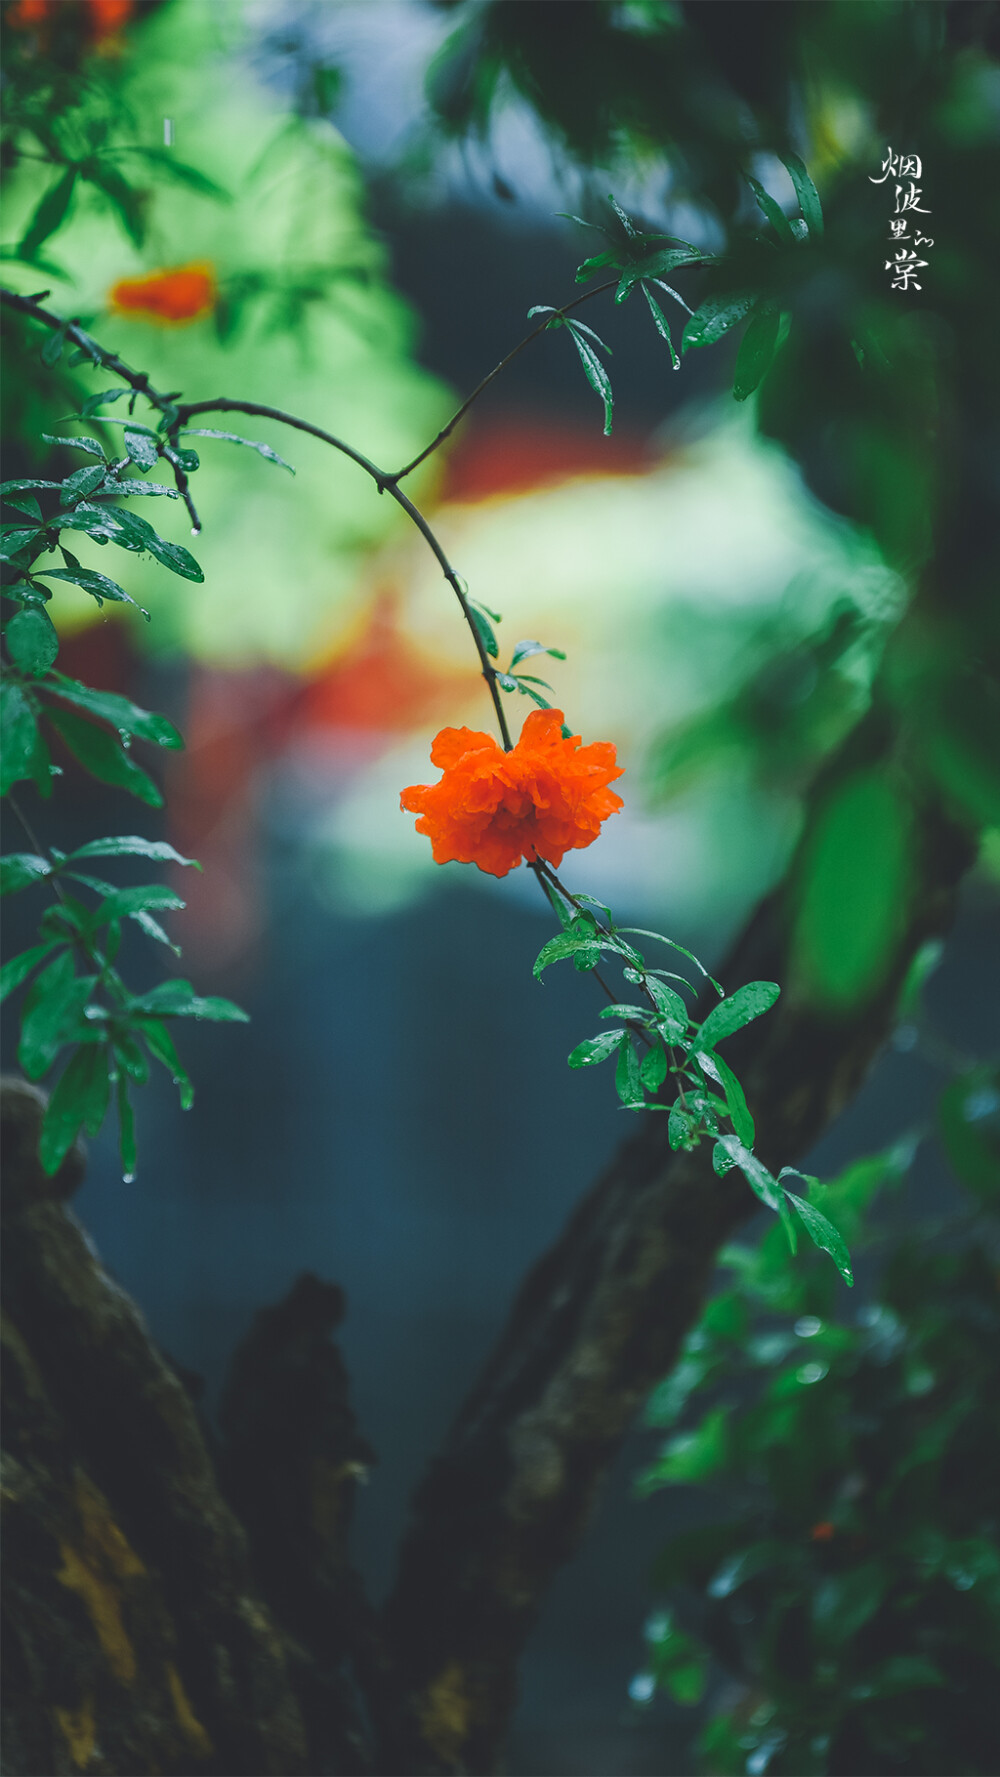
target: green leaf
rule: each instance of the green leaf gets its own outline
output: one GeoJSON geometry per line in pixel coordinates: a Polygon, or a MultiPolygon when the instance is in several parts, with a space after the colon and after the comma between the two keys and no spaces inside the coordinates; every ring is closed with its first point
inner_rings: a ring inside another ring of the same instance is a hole
{"type": "Polygon", "coordinates": [[[792,935],[793,966],[804,1002],[844,1012],[871,1000],[891,968],[907,920],[914,880],[915,838],[911,797],[892,769],[879,766],[861,768],[836,784],[815,811],[800,856],[797,906],[792,935]]]}
{"type": "Polygon", "coordinates": [[[811,236],[818,239],[822,237],[824,230],[824,223],[821,203],[817,189],[801,159],[792,152],[780,157],[791,178],[799,203],[802,216],[806,223],[811,236]]]}
{"type": "Polygon", "coordinates": [[[627,1040],[626,1033],[621,1030],[602,1033],[579,1044],[568,1057],[568,1066],[576,1069],[601,1063],[617,1052],[623,1040],[627,1040]]]}
{"type": "Polygon", "coordinates": [[[678,1098],[670,1107],[668,1126],[668,1141],[672,1150],[687,1149],[696,1145],[694,1138],[694,1120],[678,1098]]]}
{"type": "Polygon", "coordinates": [[[133,1110],[128,1095],[128,1075],[121,1071],[116,1078],[116,1093],[119,1118],[119,1145],[124,1181],[130,1183],[134,1180],[137,1167],[137,1153],[133,1110]]]}
{"type": "Polygon", "coordinates": [[[202,866],[198,861],[185,857],[166,841],[152,841],[136,835],[103,838],[91,841],[69,854],[66,861],[70,862],[93,857],[137,856],[157,861],[169,861],[201,870],[202,866]]]}
{"type": "Polygon", "coordinates": [[[741,1171],[754,1192],[766,1206],[779,1214],[782,1202],[782,1193],[772,1175],[759,1159],[734,1135],[719,1136],[718,1144],[741,1171]]]}
{"type": "Polygon", "coordinates": [[[842,1276],[849,1286],[853,1286],[853,1276],[849,1252],[843,1238],[835,1226],[806,1200],[787,1190],[785,1195],[794,1206],[814,1243],[820,1248],[830,1254],[842,1276]]]}
{"type": "Polygon", "coordinates": [[[1000,1080],[994,1067],[980,1066],[960,1075],[945,1087],[938,1104],[938,1114],[941,1136],[948,1159],[959,1179],[977,1193],[995,1199],[1000,1188],[1000,1080]]]}
{"type": "Polygon", "coordinates": [[[33,259],[44,242],[59,229],[66,215],[77,181],[77,168],[73,166],[67,168],[43,196],[37,206],[17,248],[18,257],[28,260],[33,259]]]}
{"type": "Polygon", "coordinates": [[[106,464],[107,460],[103,449],[99,442],[89,437],[75,438],[45,434],[41,434],[44,441],[59,446],[81,450],[88,454],[99,458],[101,462],[106,464]]]}
{"type": "MultiPolygon", "coordinates": [[[[718,982],[710,976],[698,958],[688,949],[676,941],[666,937],[662,934],[641,928],[620,928],[624,931],[653,938],[659,942],[667,945],[693,962],[703,977],[715,988],[719,995],[723,997],[724,991],[718,982]]],[[[649,971],[659,974],[663,971],[649,971]]],[[[674,977],[680,979],[684,977],[674,977]]]]}
{"type": "Polygon", "coordinates": [[[176,488],[142,479],[132,478],[122,478],[116,475],[113,479],[109,479],[108,488],[123,497],[141,496],[146,497],[165,497],[176,499],[180,497],[176,488]]]}
{"type": "Polygon", "coordinates": [[[536,979],[540,977],[543,970],[554,962],[573,956],[585,946],[591,946],[594,942],[593,934],[586,936],[578,930],[571,930],[556,935],[544,945],[533,965],[533,973],[536,979]]]}
{"type": "Polygon", "coordinates": [[[65,505],[75,503],[86,498],[100,487],[106,476],[107,471],[103,464],[85,465],[65,479],[61,486],[61,503],[65,505]]]}
{"type": "Polygon", "coordinates": [[[95,777],[101,781],[128,790],[150,806],[159,807],[163,802],[162,794],[148,774],[135,764],[118,743],[107,731],[57,706],[48,705],[47,716],[80,763],[95,777]]]}
{"type": "Polygon", "coordinates": [[[231,194],[196,167],[176,158],[172,150],[156,146],[130,145],[116,152],[122,153],[137,154],[155,163],[162,175],[202,195],[223,202],[231,202],[231,194]]]}
{"type": "Polygon", "coordinates": [[[511,671],[521,661],[532,656],[540,654],[547,654],[562,661],[566,659],[565,652],[556,648],[546,647],[535,640],[524,639],[517,642],[511,657],[510,666],[511,671]]]}
{"type": "Polygon", "coordinates": [[[649,1025],[652,1017],[651,1009],[629,1003],[614,1003],[603,1008],[599,1014],[600,1019],[612,1018],[612,1017],[642,1024],[644,1028],[649,1025]]]}
{"type": "Polygon", "coordinates": [[[669,325],[663,312],[644,281],[641,286],[657,330],[661,337],[667,343],[671,357],[673,369],[677,371],[680,367],[680,360],[673,343],[669,325]]]}
{"type": "Polygon", "coordinates": [[[83,1126],[87,1135],[93,1137],[98,1134],[104,1122],[109,1105],[111,1085],[108,1053],[104,1045],[88,1045],[99,1058],[95,1066],[85,1112],[83,1126]]]}
{"type": "Polygon", "coordinates": [[[692,1638],[676,1629],[665,1639],[651,1648],[651,1663],[658,1683],[681,1705],[691,1706],[701,1702],[707,1688],[709,1664],[707,1654],[692,1638]]]}
{"type": "Polygon", "coordinates": [[[640,1482],[641,1491],[647,1492],[664,1483],[686,1484],[703,1482],[726,1465],[730,1447],[729,1424],[731,1409],[723,1404],[709,1411],[695,1430],[677,1435],[667,1443],[661,1456],[643,1475],[640,1482]]]}
{"type": "Polygon", "coordinates": [[[168,1028],[162,1021],[145,1017],[137,1026],[151,1053],[170,1073],[173,1082],[178,1088],[182,1110],[190,1109],[194,1098],[194,1089],[191,1081],[181,1063],[168,1028]]]}
{"type": "Polygon", "coordinates": [[[203,570],[186,549],[163,538],[141,516],[122,507],[115,507],[107,512],[117,527],[117,533],[112,533],[111,540],[126,549],[141,552],[146,551],[164,566],[179,576],[194,582],[204,582],[203,570]]]}
{"type": "Polygon", "coordinates": [[[38,500],[29,494],[13,494],[5,496],[5,503],[42,524],[42,513],[38,500]]]}
{"type": "Polygon", "coordinates": [[[15,783],[27,778],[38,779],[40,738],[32,703],[21,686],[5,678],[0,683],[0,794],[6,795],[15,783]]]}
{"type": "Polygon", "coordinates": [[[821,1640],[838,1649],[853,1640],[882,1604],[891,1582],[890,1569],[882,1562],[866,1561],[841,1573],[828,1576],[813,1595],[813,1622],[821,1640]]]}
{"type": "Polygon", "coordinates": [[[619,1099],[628,1107],[645,1104],[638,1060],[631,1038],[626,1033],[624,1041],[620,1045],[615,1077],[615,1086],[619,1099]]]}
{"type": "Polygon", "coordinates": [[[725,1094],[730,1118],[737,1136],[748,1149],[752,1148],[755,1137],[755,1127],[753,1119],[749,1111],[741,1083],[726,1062],[715,1053],[699,1053],[694,1057],[704,1071],[721,1085],[725,1094]]]}
{"type": "Polygon", "coordinates": [[[130,1001],[130,1010],[141,1013],[148,1012],[158,1017],[187,1016],[218,1021],[250,1022],[248,1014],[229,1000],[217,996],[201,997],[196,995],[189,981],[176,978],[161,983],[146,995],[135,997],[130,1001]]]}
{"type": "Polygon", "coordinates": [[[17,1059],[29,1079],[37,1080],[44,1074],[65,1042],[70,1039],[80,1014],[97,980],[96,976],[76,977],[73,955],[65,949],[36,978],[25,1001],[17,1059]]]}
{"type": "Polygon", "coordinates": [[[57,657],[59,646],[57,633],[47,613],[40,606],[19,610],[11,619],[4,633],[4,638],[12,660],[23,672],[36,676],[44,674],[57,657]]]}
{"type": "Polygon", "coordinates": [[[652,1092],[658,1091],[666,1078],[668,1070],[668,1058],[661,1044],[657,1043],[643,1058],[639,1070],[642,1084],[652,1092]]]}
{"type": "Polygon", "coordinates": [[[147,1058],[131,1030],[125,1030],[119,1025],[116,1029],[113,1043],[114,1055],[126,1074],[140,1085],[148,1082],[150,1070],[147,1058]]]}
{"type": "Polygon", "coordinates": [[[657,1011],[662,1017],[670,1022],[672,1040],[683,1040],[688,1030],[689,1019],[686,1005],[679,994],[652,974],[646,977],[646,987],[654,1001],[657,1011]],[[674,1039],[674,1030],[677,1034],[674,1039]]]}
{"type": "Polygon", "coordinates": [[[105,160],[93,156],[81,165],[81,172],[104,192],[117,212],[126,233],[136,248],[141,248],[145,238],[144,205],[144,194],[130,186],[117,169],[105,160]]]}
{"type": "MultiPolygon", "coordinates": [[[[45,682],[45,690],[56,694],[63,700],[114,726],[117,730],[126,732],[159,746],[172,749],[183,748],[184,742],[179,732],[165,716],[145,710],[120,694],[98,690],[54,672],[45,682]]],[[[170,847],[166,853],[140,853],[147,856],[170,856],[170,847]]],[[[86,855],[114,855],[118,854],[88,851],[86,855]]]]}
{"type": "Polygon", "coordinates": [[[62,357],[66,339],[66,323],[61,327],[49,334],[42,345],[40,355],[43,363],[50,368],[57,365],[62,357]]]}
{"type": "Polygon", "coordinates": [[[516,681],[517,688],[520,693],[526,695],[539,707],[543,709],[549,709],[553,707],[538,691],[534,689],[534,685],[525,682],[524,678],[518,677],[516,681]]]}
{"type": "Polygon", "coordinates": [[[796,238],[789,221],[780,206],[757,179],[750,175],[746,175],[747,181],[753,191],[758,205],[782,242],[787,245],[793,245],[796,238]]]}
{"type": "Polygon", "coordinates": [[[103,1121],[109,1094],[107,1055],[103,1045],[87,1043],[77,1049],[52,1092],[44,1117],[39,1145],[39,1157],[44,1171],[50,1176],[58,1171],[85,1121],[88,1126],[88,1133],[96,1133],[103,1121]]]}
{"type": "Polygon", "coordinates": [[[294,475],[296,472],[293,466],[284,459],[271,447],[263,442],[250,440],[230,432],[207,428],[183,428],[183,435],[206,437],[230,442],[244,446],[257,452],[267,460],[285,468],[294,475]]]}
{"type": "Polygon", "coordinates": [[[14,956],[0,968],[0,1003],[23,983],[36,967],[52,950],[61,940],[52,938],[44,942],[14,956]]]}
{"type": "Polygon", "coordinates": [[[485,613],[493,622],[498,624],[502,622],[502,616],[478,600],[472,600],[471,603],[478,609],[485,613]]]}
{"type": "Polygon", "coordinates": [[[159,452],[154,438],[144,429],[126,426],[123,437],[125,451],[129,458],[142,469],[152,468],[158,460],[159,452]]]}
{"type": "Polygon", "coordinates": [[[133,919],[145,933],[149,937],[169,948],[175,956],[180,957],[182,953],[180,946],[172,942],[168,934],[155,918],[146,910],[141,909],[131,913],[129,917],[133,919]]]}
{"type": "Polygon", "coordinates": [[[36,571],[46,579],[54,579],[75,584],[95,598],[99,605],[106,599],[113,602],[126,602],[140,609],[135,600],[119,585],[111,579],[95,571],[78,567],[70,569],[55,569],[43,568],[36,571]]]}
{"type": "Polygon", "coordinates": [[[692,1042],[699,1050],[712,1048],[773,1006],[780,994],[780,987],[775,983],[760,981],[747,984],[710,1011],[692,1042]]]}
{"type": "Polygon", "coordinates": [[[743,319],[758,301],[758,293],[752,291],[739,293],[727,292],[706,298],[686,324],[682,340],[682,353],[691,348],[701,348],[715,343],[743,319]]]}
{"type": "Polygon", "coordinates": [[[579,354],[585,375],[591,386],[604,402],[604,436],[610,435],[612,430],[613,396],[610,378],[592,346],[584,336],[579,323],[567,322],[567,326],[579,354]]]}
{"type": "Polygon", "coordinates": [[[487,654],[492,658],[498,658],[498,645],[495,634],[489,620],[481,610],[474,605],[468,604],[466,608],[480,638],[487,654]]]}
{"type": "Polygon", "coordinates": [[[131,915],[136,912],[150,910],[166,911],[183,909],[187,903],[165,884],[151,884],[118,889],[104,899],[95,910],[92,918],[95,927],[131,915]]]}
{"type": "Polygon", "coordinates": [[[570,929],[574,916],[573,909],[557,893],[554,888],[544,877],[540,877],[543,887],[564,931],[570,929]]]}
{"type": "Polygon", "coordinates": [[[0,484],[0,497],[7,498],[10,493],[31,489],[56,489],[62,486],[61,482],[33,479],[26,479],[20,480],[14,479],[0,484]]]}
{"type": "MultiPolygon", "coordinates": [[[[17,558],[31,545],[40,534],[39,527],[23,527],[11,528],[4,528],[0,542],[0,559],[11,563],[23,570],[23,566],[17,558]]],[[[37,548],[33,553],[38,554],[37,548]]]]}
{"type": "Polygon", "coordinates": [[[745,400],[756,390],[770,366],[776,346],[781,316],[777,308],[768,306],[755,312],[750,320],[739,347],[734,372],[733,394],[737,401],[745,400]]]}
{"type": "Polygon", "coordinates": [[[44,857],[25,853],[16,853],[0,857],[0,897],[15,893],[52,873],[52,866],[44,857]]]}
{"type": "Polygon", "coordinates": [[[121,386],[93,394],[86,399],[81,409],[81,417],[86,418],[92,417],[100,407],[114,402],[131,393],[129,387],[121,386]]]}

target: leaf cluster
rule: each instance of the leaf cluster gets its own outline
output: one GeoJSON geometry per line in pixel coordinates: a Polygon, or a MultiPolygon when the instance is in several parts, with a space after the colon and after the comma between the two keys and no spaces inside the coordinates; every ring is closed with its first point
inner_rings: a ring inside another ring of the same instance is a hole
{"type": "Polygon", "coordinates": [[[533,966],[536,979],[554,962],[571,959],[577,971],[594,971],[605,956],[618,964],[634,998],[606,1006],[600,1016],[617,1024],[578,1045],[567,1059],[574,1070],[615,1060],[615,1090],[625,1110],[662,1111],[668,1115],[668,1141],[674,1150],[693,1150],[706,1138],[713,1143],[713,1168],[720,1176],[737,1167],[760,1202],[778,1215],[793,1254],[800,1224],[815,1244],[830,1255],[847,1284],[854,1283],[850,1259],[842,1234],[814,1200],[823,1193],[819,1181],[787,1166],[775,1177],[753,1152],[755,1126],[742,1085],[717,1046],[771,1008],[781,993],[777,983],[749,982],[728,997],[690,950],[659,933],[616,925],[608,908],[586,895],[572,895],[547,871],[540,875],[563,929],[542,948],[533,966]],[[649,939],[685,957],[717,993],[720,1001],[700,1020],[692,1014],[683,995],[695,993],[686,975],[652,966],[630,940],[635,937],[649,939]],[[802,1197],[782,1181],[795,1176],[803,1181],[810,1195],[802,1197]],[[668,1081],[673,1091],[664,1101],[668,1081]]]}
{"type": "Polygon", "coordinates": [[[1000,1562],[996,1549],[995,1476],[1000,1455],[995,1417],[981,1409],[999,1383],[1000,1315],[995,1284],[999,1170],[994,1170],[992,1200],[972,1221],[965,1213],[890,1242],[869,1221],[872,1205],[903,1176],[913,1149],[903,1148],[852,1165],[824,1194],[862,1251],[884,1256],[875,1299],[848,1320],[839,1314],[828,1276],[814,1257],[789,1270],[772,1232],[757,1249],[735,1245],[721,1255],[729,1280],[688,1337],[679,1366],[648,1403],[647,1421],[669,1432],[661,1453],[639,1480],[642,1491],[682,1485],[703,1487],[710,1521],[673,1537],[656,1560],[655,1580],[690,1635],[702,1683],[684,1696],[654,1634],[647,1654],[654,1682],[685,1702],[701,1696],[712,1658],[743,1680],[745,1701],[713,1719],[703,1737],[702,1752],[714,1771],[768,1770],[780,1777],[845,1770],[990,1770],[992,1674],[1000,1651],[1000,1562]]]}
{"type": "MultiPolygon", "coordinates": [[[[29,783],[46,799],[62,769],[53,762],[51,741],[58,740],[88,774],[157,808],[163,799],[157,782],[132,754],[134,741],[172,750],[183,746],[182,736],[168,719],[116,693],[96,689],[58,671],[59,637],[47,610],[54,582],[74,585],[96,600],[134,604],[125,588],[109,576],[83,566],[64,539],[75,532],[133,553],[146,552],[172,573],[199,582],[203,571],[190,553],[120,501],[138,495],[177,498],[200,463],[196,453],[179,442],[188,432],[252,447],[268,460],[291,469],[269,446],[213,429],[181,427],[178,409],[74,326],[78,352],[128,380],[88,397],[79,418],[122,427],[123,455],[112,458],[95,437],[46,437],[54,448],[81,451],[89,461],[58,480],[35,477],[4,482],[0,496],[16,517],[0,531],[3,609],[0,691],[0,794],[29,783]],[[145,478],[161,459],[175,472],[175,488],[145,478]],[[134,408],[140,392],[155,411],[156,429],[135,419],[134,408]],[[116,420],[102,411],[128,396],[130,417],[116,420]]],[[[146,1082],[151,1058],[170,1070],[186,1108],[193,1094],[166,1022],[179,1017],[242,1021],[246,1014],[226,999],[198,996],[188,981],[170,978],[148,992],[134,993],[115,966],[125,922],[133,921],[147,937],[179,954],[156,914],[183,908],[183,899],[162,883],[120,887],[92,873],[92,859],[134,857],[190,865],[166,842],[128,836],[96,839],[70,853],[13,852],[0,859],[0,894],[11,895],[41,884],[56,897],[41,917],[36,943],[11,958],[0,975],[0,999],[25,986],[17,1059],[30,1079],[39,1080],[69,1047],[71,1054],[50,1098],[41,1136],[40,1159],[48,1173],[57,1170],[81,1128],[95,1134],[114,1095],[119,1117],[123,1170],[134,1176],[137,1154],[129,1086],[146,1082]]],[[[65,342],[67,328],[48,336],[42,356],[54,366],[65,342]]]]}

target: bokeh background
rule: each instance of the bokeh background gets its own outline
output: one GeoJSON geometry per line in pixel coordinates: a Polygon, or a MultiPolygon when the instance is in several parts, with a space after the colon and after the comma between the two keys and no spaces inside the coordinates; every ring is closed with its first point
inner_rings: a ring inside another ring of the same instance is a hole
{"type": "MultiPolygon", "coordinates": [[[[205,866],[177,881],[189,905],[170,925],[199,990],[229,994],[252,1014],[247,1028],[192,1026],[183,1041],[198,1098],[182,1116],[167,1079],[155,1080],[138,1103],[139,1179],[125,1185],[110,1129],[93,1144],[78,1213],[172,1357],[202,1378],[211,1415],[226,1362],[256,1308],[279,1297],[303,1267],[342,1282],[350,1305],[342,1337],[360,1420],[379,1455],[357,1512],[357,1555],[376,1595],[387,1587],[407,1496],[488,1351],[516,1285],[625,1132],[607,1080],[564,1067],[596,1013],[586,978],[531,980],[531,963],[552,925],[527,871],[498,883],[465,866],[437,867],[398,804],[398,789],[425,777],[430,739],[444,722],[488,726],[490,710],[458,611],[422,541],[352,465],[311,439],[253,420],[239,428],[279,450],[296,475],[223,443],[200,440],[201,586],[128,557],[128,589],[152,614],[147,626],[65,587],[53,602],[67,671],[169,713],[188,741],[166,770],[163,820],[71,773],[46,819],[47,838],[67,849],[97,831],[162,833],[205,866]]],[[[513,88],[485,134],[449,138],[428,108],[424,77],[454,27],[453,8],[409,0],[169,0],[122,17],[97,46],[146,143],[210,173],[223,195],[181,181],[152,183],[141,246],[99,193],[81,193],[44,269],[53,307],[87,316],[99,339],[191,399],[225,392],[303,413],[388,467],[409,460],[524,331],[531,304],[564,302],[597,237],[557,211],[597,213],[605,193],[712,251],[720,224],[635,157],[595,173],[559,151],[513,88]],[[180,327],[114,311],[116,281],[189,261],[210,263],[220,292],[213,311],[180,327]]],[[[566,336],[540,339],[516,360],[412,485],[473,595],[502,614],[502,651],[524,635],[566,650],[547,675],[574,731],[618,745],[625,807],[593,849],[566,862],[571,886],[610,901],[619,916],[670,932],[713,964],[762,894],[780,879],[801,829],[803,797],[816,765],[864,708],[883,645],[907,595],[905,566],[818,499],[730,393],[734,347],[688,356],[677,374],[637,305],[587,316],[609,339],[616,419],[610,439],[566,336]]],[[[508,1766],[513,1773],[688,1770],[691,1711],[633,1693],[653,1553],[686,1512],[685,1495],[634,1495],[652,1434],[635,1432],[585,1552],[554,1588],[527,1656],[508,1766]]],[[[998,843],[987,841],[930,995],[938,1031],[972,1058],[996,1045],[998,843]]],[[[865,1090],[804,1166],[823,1175],[921,1128],[938,1069],[905,1027],[865,1090]]],[[[829,98],[817,178],[877,131],[877,120],[844,84],[829,98]]],[[[63,373],[57,407],[29,366],[10,373],[8,397],[20,425],[51,420],[96,386],[87,372],[63,373]]],[[[5,239],[19,238],[47,176],[25,160],[10,182],[5,239]]],[[[943,1201],[951,1187],[929,1148],[913,1166],[914,1203],[943,1201]]],[[[14,904],[6,941],[25,942],[32,909],[14,904]]],[[[762,155],[756,169],[786,199],[783,169],[762,155]]],[[[16,289],[39,288],[38,272],[10,264],[16,289]]],[[[187,526],[173,507],[165,533],[187,543],[187,526]]],[[[159,960],[135,949],[135,969],[153,978],[159,960]]]]}

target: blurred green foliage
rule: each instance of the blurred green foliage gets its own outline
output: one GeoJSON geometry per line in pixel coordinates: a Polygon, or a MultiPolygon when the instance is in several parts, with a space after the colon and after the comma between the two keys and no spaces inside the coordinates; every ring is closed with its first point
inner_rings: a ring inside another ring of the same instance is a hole
{"type": "MultiPolygon", "coordinates": [[[[92,54],[80,39],[10,31],[3,147],[7,279],[20,293],[49,288],[51,307],[80,317],[163,388],[182,388],[189,398],[229,392],[330,423],[382,463],[402,463],[432,434],[446,414],[446,392],[413,362],[415,319],[387,281],[387,252],[365,219],[363,183],[353,153],[313,105],[285,106],[251,74],[243,9],[189,0],[167,0],[135,14],[114,57],[92,54]],[[212,267],[218,294],[211,312],[180,325],[112,309],[109,294],[117,281],[193,262],[212,267]],[[59,211],[50,202],[58,189],[67,201],[59,211]],[[39,216],[50,230],[41,242],[39,216]]],[[[143,647],[178,651],[235,667],[266,659],[298,669],[337,642],[352,617],[359,570],[368,553],[403,521],[390,502],[358,498],[357,470],[312,439],[299,438],[293,455],[300,482],[285,488],[218,444],[202,447],[201,500],[212,517],[200,545],[213,597],[165,586],[154,565],[133,561],[126,590],[157,619],[140,637],[143,647]]],[[[64,430],[55,422],[100,387],[86,367],[45,368],[18,319],[5,314],[4,436],[36,467],[46,462],[39,434],[64,430]]],[[[80,604],[64,596],[53,609],[64,627],[80,620],[80,604]]],[[[101,565],[86,542],[80,558],[91,569],[101,565]]]]}
{"type": "MultiPolygon", "coordinates": [[[[643,1492],[680,1485],[702,1487],[705,1522],[672,1538],[657,1559],[653,1578],[668,1604],[647,1625],[648,1674],[680,1702],[700,1701],[714,1665],[740,1681],[700,1737],[703,1769],[723,1773],[939,1773],[990,1773],[995,1749],[995,1676],[1000,1653],[1000,1581],[996,1486],[1000,1457],[995,1402],[1000,1344],[1000,1106],[996,1070],[983,1068],[958,1075],[942,1096],[945,1147],[976,1201],[924,1223],[891,1206],[912,1157],[912,1143],[849,1167],[823,1195],[862,1260],[870,1300],[849,1318],[832,1276],[811,1253],[790,1269],[776,1228],[758,1246],[732,1245],[720,1257],[729,1278],[688,1337],[680,1364],[649,1402],[647,1422],[670,1430],[662,1453],[640,1478],[643,1492]]],[[[655,1688],[641,1677],[632,1693],[647,1700],[655,1688]]]]}

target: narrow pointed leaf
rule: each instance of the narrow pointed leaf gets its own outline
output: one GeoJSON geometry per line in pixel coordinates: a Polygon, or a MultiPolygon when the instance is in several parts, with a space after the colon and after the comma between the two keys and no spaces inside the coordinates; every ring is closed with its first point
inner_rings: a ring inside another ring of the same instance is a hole
{"type": "Polygon", "coordinates": [[[824,220],[818,191],[801,159],[792,152],[785,156],[780,157],[789,174],[796,192],[802,215],[811,236],[817,239],[822,237],[824,230],[824,220]]]}
{"type": "Polygon", "coordinates": [[[578,1045],[568,1057],[568,1065],[572,1068],[576,1069],[601,1063],[617,1052],[626,1036],[625,1031],[618,1030],[603,1033],[578,1045]]]}
{"type": "Polygon", "coordinates": [[[711,1048],[769,1009],[779,997],[780,989],[775,982],[752,982],[741,988],[709,1013],[697,1033],[695,1044],[699,1050],[711,1048]]]}
{"type": "Polygon", "coordinates": [[[680,369],[680,359],[674,346],[668,323],[659,305],[646,284],[642,283],[641,287],[651,313],[655,325],[658,332],[667,345],[671,356],[672,365],[675,370],[680,369]]]}
{"type": "Polygon", "coordinates": [[[593,348],[572,323],[567,323],[576,346],[587,380],[603,401],[605,418],[604,429],[605,436],[610,435],[612,429],[613,399],[612,387],[607,372],[593,348]]]}
{"type": "MultiPolygon", "coordinates": [[[[58,1171],[85,1120],[94,1099],[94,1113],[101,1102],[106,1106],[107,1061],[103,1045],[83,1044],[72,1057],[52,1092],[43,1121],[38,1151],[43,1170],[50,1176],[58,1171]]],[[[96,1121],[96,1115],[91,1113],[90,1122],[96,1121]]]]}
{"type": "Polygon", "coordinates": [[[230,432],[208,428],[183,428],[184,435],[206,437],[242,445],[255,451],[267,460],[284,468],[294,475],[296,472],[293,466],[284,459],[271,447],[263,442],[251,440],[230,432]]]}
{"type": "Polygon", "coordinates": [[[701,348],[715,343],[746,316],[758,301],[757,292],[729,292],[707,298],[687,322],[682,339],[682,354],[690,348],[701,348]]]}
{"type": "Polygon", "coordinates": [[[133,855],[159,861],[168,861],[201,869],[201,864],[196,860],[185,857],[167,842],[151,840],[135,835],[102,838],[92,841],[70,853],[67,862],[94,857],[115,857],[133,855]]]}
{"type": "Polygon", "coordinates": [[[48,860],[39,855],[24,853],[13,853],[0,858],[0,897],[19,892],[33,883],[52,874],[52,867],[48,860]]]}
{"type": "Polygon", "coordinates": [[[777,201],[770,195],[759,181],[751,175],[747,175],[747,180],[753,192],[758,205],[782,242],[787,245],[795,244],[795,236],[790,223],[777,201]]]}
{"type": "MultiPolygon", "coordinates": [[[[53,672],[45,681],[45,689],[58,695],[61,699],[114,726],[117,730],[126,732],[165,748],[183,748],[184,742],[179,732],[165,716],[145,710],[120,694],[100,691],[53,672]]],[[[115,855],[90,852],[86,855],[115,855]]]]}
{"type": "Polygon", "coordinates": [[[761,308],[752,316],[741,341],[734,370],[733,394],[737,401],[745,400],[756,390],[770,366],[775,352],[781,316],[776,307],[761,308]]]}
{"type": "Polygon", "coordinates": [[[124,751],[117,741],[105,730],[69,711],[50,704],[47,709],[47,716],[81,764],[100,781],[126,789],[150,806],[162,807],[163,797],[155,783],[124,751]]]}
{"type": "Polygon", "coordinates": [[[47,941],[31,948],[13,957],[0,968],[0,1003],[23,983],[43,959],[48,956],[60,940],[52,938],[47,941]]]}
{"type": "Polygon", "coordinates": [[[26,260],[34,259],[39,249],[60,227],[66,215],[75,188],[78,172],[76,166],[67,168],[43,196],[37,206],[18,246],[18,256],[26,260]]]}
{"type": "Polygon", "coordinates": [[[193,1084],[181,1063],[171,1035],[166,1025],[159,1019],[143,1018],[138,1027],[151,1054],[166,1068],[179,1091],[181,1109],[190,1110],[194,1097],[193,1084]]]}
{"type": "Polygon", "coordinates": [[[820,1212],[806,1200],[787,1190],[785,1194],[795,1208],[812,1240],[819,1248],[829,1253],[847,1284],[853,1286],[853,1273],[848,1249],[838,1229],[820,1212]]]}

